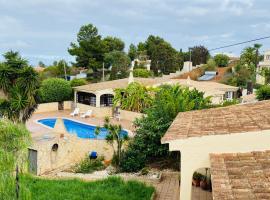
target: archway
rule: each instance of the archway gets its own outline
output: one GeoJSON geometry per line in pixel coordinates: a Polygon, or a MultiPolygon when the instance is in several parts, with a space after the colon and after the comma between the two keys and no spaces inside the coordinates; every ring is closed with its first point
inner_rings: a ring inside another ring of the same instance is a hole
{"type": "Polygon", "coordinates": [[[92,93],[80,92],[78,92],[77,95],[78,99],[78,103],[85,104],[85,105],[96,106],[96,95],[92,93]]]}
{"type": "Polygon", "coordinates": [[[109,107],[113,106],[113,101],[114,95],[110,94],[104,94],[100,96],[100,106],[103,107],[109,107]]]}

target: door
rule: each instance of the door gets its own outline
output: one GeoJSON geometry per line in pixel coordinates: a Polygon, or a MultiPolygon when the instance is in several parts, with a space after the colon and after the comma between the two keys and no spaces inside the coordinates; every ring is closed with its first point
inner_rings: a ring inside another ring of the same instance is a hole
{"type": "Polygon", "coordinates": [[[35,175],[37,175],[37,151],[32,149],[29,149],[28,153],[29,165],[29,172],[35,175]]]}

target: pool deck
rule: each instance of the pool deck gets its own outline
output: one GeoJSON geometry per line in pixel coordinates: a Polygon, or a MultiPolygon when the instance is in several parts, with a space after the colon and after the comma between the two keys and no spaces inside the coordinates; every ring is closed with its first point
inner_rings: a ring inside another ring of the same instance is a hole
{"type": "MultiPolygon", "coordinates": [[[[27,121],[26,126],[28,130],[32,133],[32,137],[34,141],[39,139],[41,137],[46,134],[47,135],[54,134],[52,129],[48,128],[37,123],[36,121],[40,119],[49,118],[66,118],[77,121],[97,126],[103,126],[104,120],[104,118],[91,117],[87,118],[81,118],[80,116],[76,116],[74,117],[70,116],[71,110],[65,110],[63,111],[57,111],[51,112],[37,113],[33,114],[31,118],[27,121]]],[[[132,122],[127,120],[121,119],[122,120],[118,121],[115,119],[111,119],[111,123],[116,124],[120,124],[123,128],[128,130],[132,132],[134,132],[135,128],[132,122]]],[[[132,133],[130,136],[132,137],[132,133]]]]}

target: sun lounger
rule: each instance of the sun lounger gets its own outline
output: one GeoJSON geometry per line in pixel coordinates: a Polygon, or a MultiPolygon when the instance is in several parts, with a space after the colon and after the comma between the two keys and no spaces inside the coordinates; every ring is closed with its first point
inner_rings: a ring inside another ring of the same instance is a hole
{"type": "Polygon", "coordinates": [[[92,115],[93,110],[92,112],[92,110],[88,110],[80,116],[83,118],[91,117],[92,115]]]}
{"type": "Polygon", "coordinates": [[[80,108],[79,110],[79,108],[75,108],[73,112],[69,114],[74,117],[74,116],[79,115],[80,108]]]}

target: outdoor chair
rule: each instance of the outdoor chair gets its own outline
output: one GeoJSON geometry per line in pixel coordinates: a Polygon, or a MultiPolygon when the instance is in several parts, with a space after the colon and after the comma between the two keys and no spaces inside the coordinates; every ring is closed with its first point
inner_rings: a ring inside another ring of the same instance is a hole
{"type": "Polygon", "coordinates": [[[91,117],[93,112],[92,110],[88,110],[80,116],[82,117],[80,118],[84,118],[91,117]]]}
{"type": "Polygon", "coordinates": [[[79,115],[80,108],[79,110],[79,108],[75,108],[73,112],[69,114],[74,117],[74,116],[79,115]]]}

